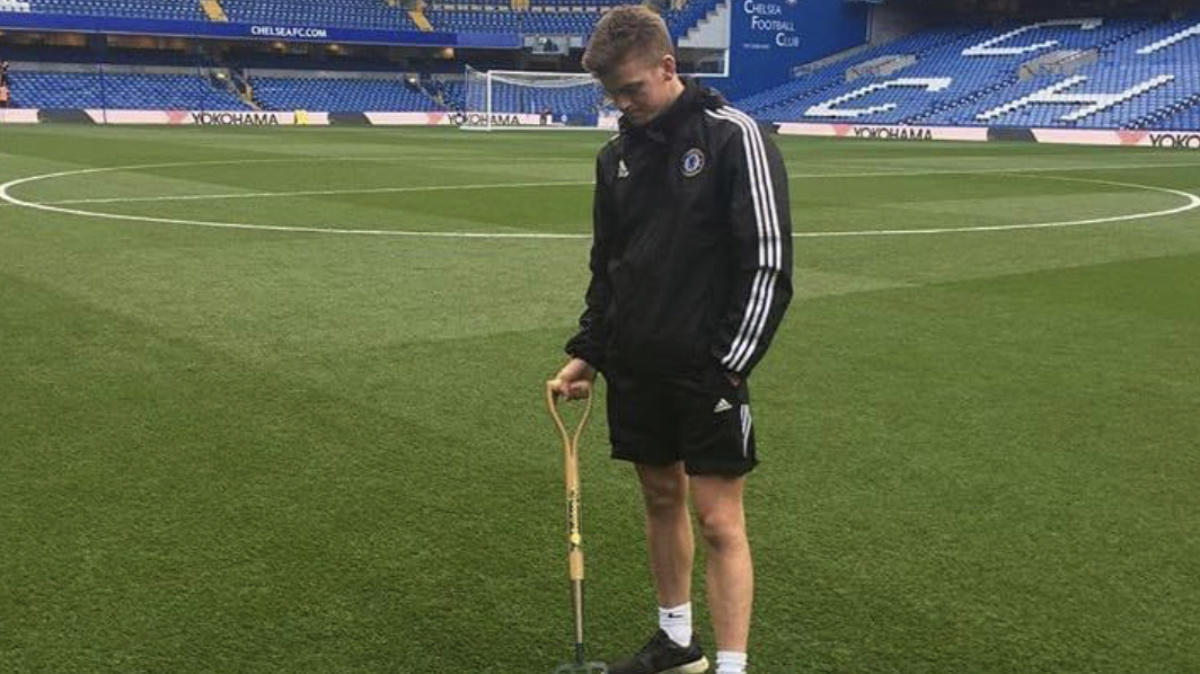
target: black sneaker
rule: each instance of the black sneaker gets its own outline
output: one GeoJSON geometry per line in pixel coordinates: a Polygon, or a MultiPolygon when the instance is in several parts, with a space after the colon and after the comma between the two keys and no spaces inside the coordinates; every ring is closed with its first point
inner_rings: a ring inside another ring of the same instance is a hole
{"type": "Polygon", "coordinates": [[[610,674],[701,674],[708,671],[709,663],[693,637],[692,644],[685,648],[678,645],[661,628],[639,652],[631,658],[618,662],[610,667],[610,674]]]}

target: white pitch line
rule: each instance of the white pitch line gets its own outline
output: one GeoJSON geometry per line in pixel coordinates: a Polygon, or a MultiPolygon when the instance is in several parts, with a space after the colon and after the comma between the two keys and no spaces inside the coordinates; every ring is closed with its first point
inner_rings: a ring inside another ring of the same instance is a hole
{"type": "Polygon", "coordinates": [[[38,202],[47,205],[57,205],[148,202],[203,200],[316,196],[448,191],[457,190],[475,190],[499,188],[526,188],[564,186],[593,186],[593,181],[576,181],[574,182],[535,182],[513,183],[469,184],[348,189],[344,190],[313,190],[309,191],[224,193],[193,195],[167,195],[151,197],[123,197],[67,200],[38,202]]]}
{"type": "Polygon", "coordinates": [[[1190,168],[1199,167],[1200,163],[1189,163],[1178,162],[1174,163],[1110,165],[1053,167],[995,168],[973,169],[939,169],[917,170],[895,169],[896,170],[830,174],[791,174],[789,179],[826,179],[849,178],[927,176],[938,175],[975,175],[1019,173],[1064,172],[1139,169],[1173,168],[1177,167],[1190,168]]]}
{"type": "MultiPolygon", "coordinates": [[[[348,234],[437,238],[498,239],[588,239],[591,235],[527,232],[451,232],[324,228],[316,227],[263,225],[192,220],[93,212],[25,201],[11,195],[8,190],[18,185],[62,177],[128,170],[203,165],[294,162],[295,158],[264,159],[187,162],[74,170],[17,179],[0,185],[0,200],[18,206],[64,214],[118,220],[234,229],[333,234],[348,234]]],[[[1115,186],[1159,192],[1181,197],[1188,201],[1187,205],[1163,210],[1074,221],[916,230],[870,230],[839,232],[805,232],[792,234],[797,238],[817,238],[886,236],[1006,231],[1028,229],[1057,228],[1164,217],[1200,208],[1200,196],[1187,192],[1161,187],[1094,179],[1047,176],[1028,176],[1040,178],[1115,186]]],[[[956,171],[942,171],[937,174],[1007,173],[1011,174],[1081,170],[1111,170],[1107,167],[1082,167],[1071,169],[1054,169],[1041,167],[1027,169],[956,171]]],[[[877,177],[914,174],[887,173],[821,174],[792,178],[877,177]]],[[[590,185],[591,181],[579,183],[523,183],[506,186],[590,185]]],[[[442,189],[464,189],[466,186],[436,186],[421,188],[383,188],[419,190],[442,189]]],[[[507,185],[485,185],[480,187],[502,187],[507,185]]],[[[1115,168],[1135,168],[1131,164],[1115,168]]],[[[207,195],[193,195],[200,198],[207,195]]]]}
{"type": "Polygon", "coordinates": [[[1115,186],[1159,192],[1185,198],[1189,203],[1176,208],[1157,211],[1082,220],[1004,225],[908,230],[878,230],[835,232],[805,232],[792,234],[796,238],[818,238],[880,236],[923,235],[976,232],[991,232],[1071,227],[1157,218],[1178,214],[1200,208],[1200,196],[1189,192],[1160,187],[1112,181],[1050,176],[1036,176],[1037,179],[1054,180],[1115,186]]]}
{"type": "MultiPolygon", "coordinates": [[[[222,193],[183,195],[165,195],[145,197],[106,197],[47,201],[38,203],[45,205],[95,204],[216,200],[252,198],[266,198],[427,192],[508,188],[528,188],[566,186],[591,186],[593,181],[558,181],[549,182],[496,183],[428,186],[410,186],[329,190],[222,193]]],[[[1166,164],[1078,167],[1044,167],[1001,169],[930,170],[906,172],[893,171],[827,174],[794,174],[789,176],[790,180],[890,177],[915,177],[935,175],[959,175],[1091,171],[1150,168],[1194,167],[1200,164],[1170,163],[1166,164]]],[[[377,161],[374,157],[363,161],[377,161]]],[[[351,157],[338,160],[352,161],[351,157]]],[[[273,159],[260,161],[286,161],[273,159]]]]}

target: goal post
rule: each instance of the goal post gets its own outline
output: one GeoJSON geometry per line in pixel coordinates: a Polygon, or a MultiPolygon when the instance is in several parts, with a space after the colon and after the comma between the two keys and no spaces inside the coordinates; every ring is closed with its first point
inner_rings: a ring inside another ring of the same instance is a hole
{"type": "Polygon", "coordinates": [[[468,130],[559,129],[597,128],[600,117],[612,112],[607,105],[602,87],[590,74],[524,71],[490,70],[484,72],[467,65],[465,74],[464,115],[460,128],[468,130]]]}

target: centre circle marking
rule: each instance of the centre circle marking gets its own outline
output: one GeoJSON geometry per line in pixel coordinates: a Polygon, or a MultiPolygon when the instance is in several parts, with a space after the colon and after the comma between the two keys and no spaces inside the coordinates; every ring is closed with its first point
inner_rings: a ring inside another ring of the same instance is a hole
{"type": "MultiPolygon", "coordinates": [[[[274,225],[168,218],[98,212],[47,203],[31,202],[12,195],[10,189],[21,185],[70,177],[136,170],[209,166],[300,162],[305,158],[277,158],[161,163],[80,169],[18,178],[0,185],[0,201],[19,207],[82,217],[214,228],[304,233],[465,239],[489,239],[572,240],[591,239],[591,234],[576,234],[529,232],[476,232],[367,229],[274,225]]],[[[793,238],[830,238],[927,235],[1062,228],[1149,219],[1179,214],[1200,208],[1200,196],[1190,192],[1157,186],[1097,179],[1044,175],[1026,175],[1036,170],[1014,169],[1010,171],[984,170],[979,172],[1026,179],[1050,180],[1119,187],[1161,193],[1184,199],[1186,204],[1168,209],[1077,220],[1015,224],[922,229],[831,231],[793,233],[793,238]]],[[[325,190],[304,192],[194,195],[130,198],[131,201],[257,198],[347,193],[418,192],[592,185],[592,182],[526,182],[467,185],[421,186],[352,190],[325,190]]],[[[864,177],[905,176],[903,172],[877,172],[871,173],[796,176],[792,179],[830,179],[864,177]]],[[[1110,170],[1106,168],[1075,167],[1059,169],[1039,169],[1035,171],[1110,170]]],[[[342,157],[335,161],[386,161],[386,158],[364,158],[342,157]]],[[[968,170],[944,173],[969,175],[976,173],[968,170]]],[[[120,199],[92,200],[113,203],[120,199]]]]}

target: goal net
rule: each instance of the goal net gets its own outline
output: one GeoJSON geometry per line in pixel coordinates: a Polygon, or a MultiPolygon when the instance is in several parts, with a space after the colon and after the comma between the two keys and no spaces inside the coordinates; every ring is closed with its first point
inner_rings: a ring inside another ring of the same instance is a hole
{"type": "Polygon", "coordinates": [[[576,128],[596,128],[599,116],[606,112],[604,91],[591,75],[584,73],[560,73],[517,71],[479,71],[467,65],[465,81],[465,107],[462,128],[472,130],[487,130],[545,128],[565,129],[576,128]]]}

